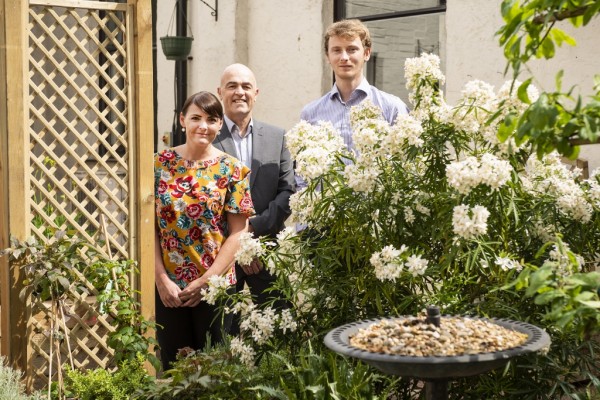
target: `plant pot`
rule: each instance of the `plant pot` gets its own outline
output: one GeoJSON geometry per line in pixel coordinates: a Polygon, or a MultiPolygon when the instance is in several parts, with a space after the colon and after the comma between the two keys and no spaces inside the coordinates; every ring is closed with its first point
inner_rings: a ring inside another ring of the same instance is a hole
{"type": "Polygon", "coordinates": [[[191,45],[194,37],[180,36],[165,36],[160,38],[162,50],[168,60],[186,60],[191,50],[191,45]]]}

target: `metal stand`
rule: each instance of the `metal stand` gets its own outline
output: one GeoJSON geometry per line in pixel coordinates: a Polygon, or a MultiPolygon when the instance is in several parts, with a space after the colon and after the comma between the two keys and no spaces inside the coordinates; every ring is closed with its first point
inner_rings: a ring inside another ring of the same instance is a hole
{"type": "Polygon", "coordinates": [[[432,380],[430,381],[425,381],[425,396],[426,400],[448,400],[448,380],[432,380]]]}

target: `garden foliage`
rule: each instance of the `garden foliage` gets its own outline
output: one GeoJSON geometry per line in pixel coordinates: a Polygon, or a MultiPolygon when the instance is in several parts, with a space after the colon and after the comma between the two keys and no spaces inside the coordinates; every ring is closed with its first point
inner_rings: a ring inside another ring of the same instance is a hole
{"type": "MultiPolygon", "coordinates": [[[[548,352],[516,359],[504,370],[457,381],[451,394],[459,399],[465,393],[477,393],[476,398],[538,398],[548,394],[576,396],[572,377],[580,376],[593,386],[599,384],[593,373],[599,366],[594,354],[598,344],[588,340],[600,328],[600,273],[592,271],[597,267],[600,238],[600,174],[596,170],[586,181],[564,164],[555,152],[538,158],[531,145],[517,141],[504,125],[504,115],[521,115],[539,95],[535,89],[508,82],[498,90],[483,81],[468,82],[457,105],[447,105],[440,89],[444,82],[437,56],[427,55],[407,60],[405,71],[413,109],[410,115],[400,115],[393,126],[384,121],[379,110],[366,101],[351,111],[355,152],[347,151],[329,122],[314,126],[301,122],[285,135],[299,173],[309,185],[291,197],[292,222],[305,228],[298,233],[291,227],[278,234],[277,242],[265,242],[258,251],[257,240],[244,236],[238,257],[247,259],[256,253],[278,280],[277,287],[292,305],[290,310],[257,309],[242,292],[231,309],[242,314],[241,337],[232,340],[231,351],[249,365],[274,352],[291,355],[304,350],[309,338],[317,355],[330,352],[320,342],[328,331],[347,322],[377,317],[420,314],[428,304],[439,305],[443,314],[470,315],[526,321],[547,329],[554,341],[548,352]]],[[[212,283],[206,295],[225,292],[224,286],[212,283]]],[[[397,390],[408,385],[406,380],[394,384],[397,390]]]]}

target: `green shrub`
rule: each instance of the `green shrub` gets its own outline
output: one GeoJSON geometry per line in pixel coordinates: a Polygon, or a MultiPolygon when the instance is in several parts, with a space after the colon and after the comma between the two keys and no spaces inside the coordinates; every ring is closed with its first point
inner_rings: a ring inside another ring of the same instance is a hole
{"type": "Polygon", "coordinates": [[[36,400],[43,399],[43,396],[37,392],[30,395],[25,394],[24,388],[21,382],[22,374],[21,372],[13,369],[7,365],[4,357],[0,357],[0,399],[5,400],[36,400]]]}
{"type": "Polygon", "coordinates": [[[178,357],[173,369],[165,371],[165,380],[154,385],[138,391],[137,398],[151,400],[176,400],[226,399],[251,400],[264,397],[258,396],[251,388],[268,380],[264,375],[261,370],[243,365],[231,356],[230,352],[222,346],[218,346],[203,352],[190,350],[187,355],[178,357]]]}
{"type": "Polygon", "coordinates": [[[134,360],[126,360],[119,365],[117,371],[113,372],[103,369],[97,369],[84,371],[74,370],[68,370],[66,375],[65,384],[65,392],[68,398],[75,398],[81,400],[126,400],[130,399],[135,391],[151,383],[152,379],[147,373],[143,366],[143,357],[139,356],[134,360]]]}

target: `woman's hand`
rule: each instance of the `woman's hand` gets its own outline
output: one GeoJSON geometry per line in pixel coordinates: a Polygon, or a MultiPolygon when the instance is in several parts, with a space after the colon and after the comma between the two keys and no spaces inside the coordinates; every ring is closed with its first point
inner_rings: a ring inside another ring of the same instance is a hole
{"type": "Polygon", "coordinates": [[[161,300],[165,307],[171,308],[180,307],[184,305],[179,296],[182,290],[168,277],[165,273],[156,279],[156,286],[161,300]]]}
{"type": "Polygon", "coordinates": [[[202,299],[201,290],[207,286],[204,279],[202,277],[192,282],[184,289],[180,291],[178,295],[183,307],[193,307],[199,304],[202,299]]]}
{"type": "Polygon", "coordinates": [[[157,289],[161,300],[165,307],[173,308],[182,306],[182,303],[178,295],[181,290],[169,277],[165,269],[162,257],[162,251],[159,236],[158,227],[155,230],[155,280],[157,289]]]}

